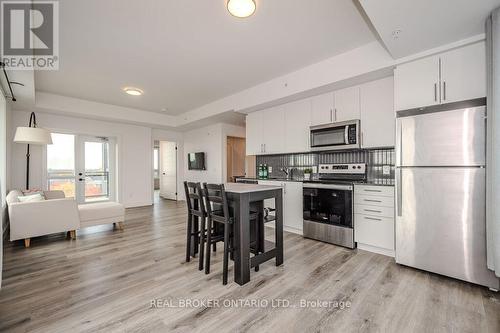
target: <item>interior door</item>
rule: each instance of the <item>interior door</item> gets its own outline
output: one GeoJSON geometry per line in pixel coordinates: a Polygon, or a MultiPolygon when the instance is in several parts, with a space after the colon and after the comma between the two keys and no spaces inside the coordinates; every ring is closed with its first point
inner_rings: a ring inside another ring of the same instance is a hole
{"type": "Polygon", "coordinates": [[[177,150],[176,143],[172,142],[160,141],[160,168],[161,172],[160,179],[160,196],[166,199],[173,200],[177,200],[177,150]]]}
{"type": "Polygon", "coordinates": [[[77,167],[76,184],[76,198],[79,203],[84,203],[115,200],[114,192],[114,178],[115,144],[113,139],[103,137],[77,136],[76,163],[77,167]]]}

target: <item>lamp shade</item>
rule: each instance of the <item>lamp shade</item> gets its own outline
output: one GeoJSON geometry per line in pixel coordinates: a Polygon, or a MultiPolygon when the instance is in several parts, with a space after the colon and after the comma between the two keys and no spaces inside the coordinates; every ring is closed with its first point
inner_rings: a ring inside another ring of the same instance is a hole
{"type": "Polygon", "coordinates": [[[22,143],[40,145],[52,144],[52,140],[51,133],[47,130],[42,128],[28,127],[17,127],[14,139],[14,142],[18,143],[22,143]]]}

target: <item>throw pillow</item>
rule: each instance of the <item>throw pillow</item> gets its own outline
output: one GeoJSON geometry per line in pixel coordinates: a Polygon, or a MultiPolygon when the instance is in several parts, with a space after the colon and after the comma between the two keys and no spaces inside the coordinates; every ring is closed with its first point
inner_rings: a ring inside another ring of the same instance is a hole
{"type": "Polygon", "coordinates": [[[27,195],[23,196],[18,196],[19,201],[22,202],[34,202],[43,201],[46,199],[40,193],[36,193],[36,194],[27,195]]]}

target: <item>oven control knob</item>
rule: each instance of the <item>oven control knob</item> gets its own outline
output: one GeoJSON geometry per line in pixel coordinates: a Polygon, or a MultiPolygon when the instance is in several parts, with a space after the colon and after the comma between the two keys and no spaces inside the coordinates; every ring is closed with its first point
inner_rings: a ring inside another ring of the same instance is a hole
{"type": "Polygon", "coordinates": [[[361,166],[356,167],[359,169],[361,169],[361,166]]]}

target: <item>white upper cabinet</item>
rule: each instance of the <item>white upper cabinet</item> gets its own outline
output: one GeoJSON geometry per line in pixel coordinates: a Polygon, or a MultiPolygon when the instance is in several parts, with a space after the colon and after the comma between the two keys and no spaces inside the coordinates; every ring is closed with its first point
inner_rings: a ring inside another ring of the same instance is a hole
{"type": "Polygon", "coordinates": [[[394,71],[395,81],[395,110],[401,110],[472,99],[486,96],[486,71],[485,46],[484,41],[454,50],[398,66],[394,71]]]}
{"type": "Polygon", "coordinates": [[[263,139],[262,141],[263,133],[263,125],[262,127],[263,119],[263,112],[261,111],[251,113],[246,116],[246,155],[258,155],[263,153],[263,139]]]}
{"type": "Polygon", "coordinates": [[[439,56],[434,56],[399,66],[394,70],[395,92],[395,104],[396,110],[402,110],[439,104],[439,56]]]}
{"type": "Polygon", "coordinates": [[[311,100],[311,105],[310,120],[311,126],[320,125],[330,123],[334,121],[333,117],[334,105],[334,92],[328,93],[312,97],[311,100]]]}
{"type": "Polygon", "coordinates": [[[395,145],[395,122],[394,99],[394,80],[392,76],[382,79],[366,83],[360,86],[361,129],[362,136],[361,143],[362,148],[370,148],[391,147],[395,145]]]}
{"type": "Polygon", "coordinates": [[[335,106],[333,114],[333,122],[338,122],[357,119],[360,119],[360,93],[359,86],[355,86],[347,88],[341,90],[335,91],[334,96],[334,102],[335,106]]]}
{"type": "Polygon", "coordinates": [[[478,98],[486,96],[486,56],[484,43],[477,43],[467,47],[447,52],[441,55],[441,97],[442,103],[446,103],[478,98]]]}
{"type": "Polygon", "coordinates": [[[264,148],[263,151],[264,154],[276,154],[283,153],[285,149],[285,105],[281,105],[263,111],[262,127],[263,131],[263,136],[262,134],[264,148]]]}
{"type": "Polygon", "coordinates": [[[285,105],[285,153],[304,152],[309,151],[309,135],[311,108],[311,99],[305,99],[290,103],[285,105]]]}

